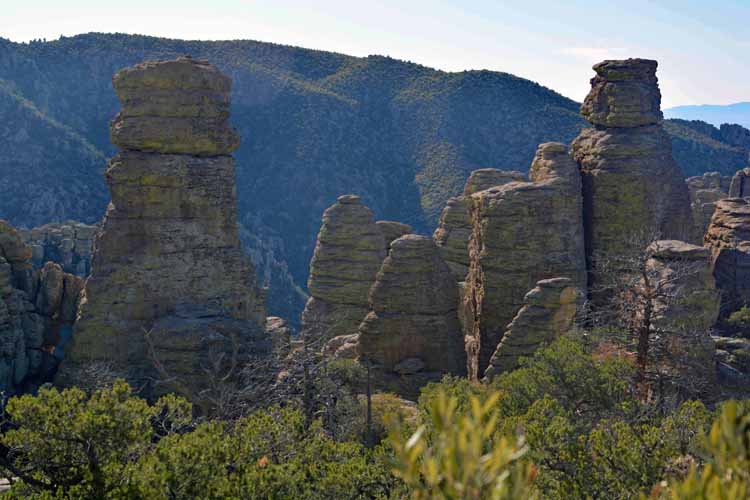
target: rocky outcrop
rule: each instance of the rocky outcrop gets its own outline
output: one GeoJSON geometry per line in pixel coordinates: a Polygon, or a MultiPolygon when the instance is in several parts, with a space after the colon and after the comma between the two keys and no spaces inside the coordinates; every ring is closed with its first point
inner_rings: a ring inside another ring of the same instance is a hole
{"type": "Polygon", "coordinates": [[[376,225],[372,211],[361,203],[359,196],[345,195],[339,197],[336,203],[325,210],[314,253],[310,266],[308,285],[310,296],[302,316],[301,336],[323,347],[326,341],[336,336],[356,333],[358,326],[368,311],[368,294],[385,255],[386,243],[380,228],[376,225]]]}
{"type": "Polygon", "coordinates": [[[547,143],[539,146],[530,170],[530,182],[515,182],[478,192],[471,196],[471,218],[473,231],[469,245],[470,268],[466,283],[466,303],[470,312],[466,321],[467,335],[475,340],[478,352],[473,376],[482,376],[508,325],[524,303],[524,296],[540,280],[559,277],[570,278],[572,287],[585,290],[586,280],[582,215],[581,182],[577,166],[568,154],[565,146],[557,143],[547,143]]]}
{"type": "Polygon", "coordinates": [[[377,221],[376,224],[383,235],[385,246],[386,244],[386,254],[389,252],[391,243],[402,236],[413,233],[412,227],[407,224],[395,221],[377,221]]]}
{"type": "Polygon", "coordinates": [[[581,108],[581,113],[593,126],[582,131],[572,144],[572,154],[580,167],[583,179],[585,225],[587,236],[587,255],[590,262],[601,256],[622,254],[628,252],[632,243],[642,244],[642,239],[636,236],[644,232],[660,234],[664,238],[690,239],[692,230],[688,191],[679,168],[672,157],[671,143],[661,124],[660,95],[656,74],[657,62],[643,59],[629,59],[621,61],[605,61],[593,67],[597,74],[591,81],[591,90],[581,108]]]}
{"type": "Polygon", "coordinates": [[[291,347],[291,335],[292,331],[287,322],[287,321],[282,318],[273,316],[266,317],[265,328],[265,333],[270,339],[273,352],[278,357],[282,358],[289,354],[291,347]]]}
{"type": "Polygon", "coordinates": [[[393,242],[389,256],[384,261],[370,292],[370,311],[359,326],[358,350],[360,360],[371,364],[376,374],[377,386],[412,396],[426,381],[437,380],[445,373],[466,374],[466,358],[462,334],[457,317],[457,286],[454,277],[441,257],[438,249],[430,238],[416,235],[406,235],[393,242]]]}
{"type": "Polygon", "coordinates": [[[735,198],[750,197],[750,167],[738,171],[732,178],[729,190],[729,197],[735,198]]]}
{"type": "Polygon", "coordinates": [[[117,73],[112,80],[123,109],[112,124],[111,137],[122,151],[110,161],[105,174],[112,198],[95,244],[91,275],[88,280],[72,349],[63,366],[66,381],[74,381],[78,369],[92,362],[105,362],[140,388],[155,378],[164,378],[166,373],[191,395],[206,384],[204,370],[209,357],[223,354],[226,364],[240,365],[252,356],[265,354],[271,348],[263,329],[265,321],[264,294],[255,287],[254,269],[240,247],[237,228],[234,160],[229,154],[238,144],[237,136],[228,123],[229,88],[231,82],[208,63],[183,57],[174,61],[144,63],[117,73]]]}
{"type": "Polygon", "coordinates": [[[702,243],[705,234],[715,209],[715,204],[717,201],[728,197],[731,177],[721,175],[719,172],[708,172],[700,176],[691,177],[686,179],[691,201],[691,210],[693,218],[694,232],[694,240],[698,243],[702,243]]]}
{"type": "Polygon", "coordinates": [[[508,171],[488,168],[473,171],[465,184],[463,196],[450,198],[441,214],[438,226],[434,233],[433,238],[440,249],[442,256],[453,272],[459,282],[464,282],[469,266],[468,244],[472,231],[469,209],[469,196],[482,190],[516,181],[525,181],[527,176],[517,171],[508,171]]]}
{"type": "Polygon", "coordinates": [[[720,317],[725,318],[744,305],[750,305],[750,198],[727,198],[716,203],[716,209],[705,237],[705,244],[711,251],[712,266],[717,288],[722,292],[720,317]]]}
{"type": "Polygon", "coordinates": [[[582,291],[572,285],[570,278],[554,278],[539,281],[536,286],[523,297],[524,304],[508,327],[490,360],[489,366],[484,374],[485,378],[490,379],[504,372],[512,371],[518,367],[520,358],[530,356],[541,346],[551,342],[569,331],[573,324],[578,307],[582,304],[584,297],[582,291]]]}
{"type": "Polygon", "coordinates": [[[0,390],[8,396],[32,390],[41,383],[50,381],[56,370],[77,313],[83,282],[79,277],[64,272],[58,264],[49,262],[40,270],[32,270],[32,248],[23,242],[20,233],[4,221],[0,222],[0,390]]]}
{"type": "Polygon", "coordinates": [[[23,241],[32,248],[32,262],[35,268],[40,268],[49,261],[59,264],[65,272],[81,277],[86,277],[90,272],[94,236],[98,232],[99,226],[80,223],[72,221],[62,223],[54,223],[48,224],[28,230],[19,230],[23,241]]]}

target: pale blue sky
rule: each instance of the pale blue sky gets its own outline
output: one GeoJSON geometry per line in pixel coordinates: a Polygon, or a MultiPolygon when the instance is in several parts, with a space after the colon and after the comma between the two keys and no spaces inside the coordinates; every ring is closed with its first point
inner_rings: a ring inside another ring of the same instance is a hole
{"type": "Polygon", "coordinates": [[[557,0],[497,1],[484,0],[434,1],[256,0],[1,0],[0,36],[16,41],[44,38],[51,39],[92,31],[136,33],[184,39],[253,39],[358,55],[383,54],[450,71],[466,69],[486,69],[503,71],[529,78],[579,101],[588,91],[592,63],[607,58],[644,57],[658,59],[664,106],[706,103],[721,104],[750,100],[750,0],[612,1],[557,0]]]}

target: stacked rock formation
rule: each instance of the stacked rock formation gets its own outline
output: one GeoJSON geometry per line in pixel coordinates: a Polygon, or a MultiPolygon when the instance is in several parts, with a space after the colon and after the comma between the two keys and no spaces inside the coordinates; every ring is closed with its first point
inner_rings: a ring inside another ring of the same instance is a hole
{"type": "Polygon", "coordinates": [[[386,254],[389,252],[391,243],[402,236],[413,233],[412,227],[407,224],[395,221],[377,221],[376,224],[383,236],[386,247],[386,254]]]}
{"type": "Polygon", "coordinates": [[[532,355],[541,345],[549,343],[569,331],[573,324],[578,307],[582,304],[584,297],[582,291],[572,285],[570,278],[554,278],[539,281],[535,287],[525,295],[523,307],[519,310],[492,356],[488,367],[484,374],[485,378],[491,379],[501,373],[514,370],[518,367],[520,358],[532,355]]]}
{"type": "Polygon", "coordinates": [[[488,168],[473,171],[465,184],[463,196],[450,198],[441,214],[438,226],[434,233],[433,238],[440,249],[443,257],[453,272],[459,282],[464,281],[469,267],[469,261],[468,244],[472,231],[469,209],[470,204],[469,197],[476,192],[516,181],[525,181],[526,177],[519,171],[507,171],[488,168]]]}
{"type": "Polygon", "coordinates": [[[580,166],[583,179],[585,226],[587,235],[587,255],[590,262],[601,256],[612,256],[629,252],[631,243],[642,243],[641,233],[660,234],[662,238],[690,239],[692,228],[688,191],[678,166],[673,159],[670,139],[662,127],[661,98],[656,75],[657,62],[643,59],[629,59],[618,61],[604,61],[593,67],[597,74],[591,81],[592,87],[581,108],[581,113],[593,126],[582,131],[572,144],[572,154],[580,166]]]}
{"type": "Polygon", "coordinates": [[[738,171],[732,178],[729,190],[729,197],[735,198],[750,197],[750,167],[738,171]]]}
{"type": "Polygon", "coordinates": [[[439,379],[445,373],[466,374],[466,357],[461,329],[457,317],[457,286],[454,277],[431,238],[415,235],[406,235],[393,242],[389,256],[384,261],[370,292],[371,309],[359,327],[358,351],[360,359],[371,364],[377,374],[377,385],[404,395],[414,395],[427,381],[439,379]]]}
{"type": "Polygon", "coordinates": [[[183,58],[170,61],[144,63],[118,72],[112,81],[123,108],[111,125],[111,139],[122,151],[110,161],[105,174],[112,198],[96,241],[91,272],[74,337],[74,346],[62,368],[72,382],[79,367],[91,362],[106,362],[140,388],[153,378],[164,378],[165,372],[191,395],[206,383],[204,370],[209,357],[224,352],[226,361],[234,366],[270,350],[270,343],[262,330],[265,322],[264,294],[255,287],[254,269],[242,250],[238,238],[234,160],[230,155],[240,140],[229,124],[230,79],[206,62],[183,58]]]}
{"type": "Polygon", "coordinates": [[[650,257],[646,263],[646,272],[650,277],[656,290],[653,326],[661,335],[654,336],[654,341],[664,343],[662,350],[670,354],[664,362],[669,370],[688,371],[692,377],[699,375],[706,381],[713,381],[715,377],[714,356],[714,345],[710,335],[719,313],[720,295],[717,291],[711,269],[710,251],[706,248],[675,240],[662,240],[651,243],[649,247],[650,257]]]}
{"type": "Polygon", "coordinates": [[[562,277],[571,279],[571,287],[586,290],[586,274],[582,214],[581,181],[577,165],[570,157],[565,146],[558,143],[547,143],[539,146],[530,170],[530,182],[514,182],[475,193],[470,198],[470,209],[473,231],[469,245],[470,268],[466,283],[466,303],[470,312],[466,322],[467,335],[474,339],[478,354],[475,365],[470,363],[473,378],[482,376],[508,325],[524,303],[524,296],[539,280],[562,277]]]}
{"type": "Polygon", "coordinates": [[[700,176],[691,177],[686,180],[690,195],[694,229],[694,240],[698,243],[702,243],[705,234],[715,209],[715,203],[719,200],[727,198],[732,178],[728,176],[724,176],[717,172],[708,172],[700,176]]]}
{"type": "Polygon", "coordinates": [[[746,198],[728,198],[717,202],[715,211],[705,237],[705,244],[711,251],[712,266],[717,288],[722,292],[720,317],[725,318],[735,311],[746,305],[750,305],[750,197],[746,198]]]}
{"type": "Polygon", "coordinates": [[[46,262],[51,261],[59,264],[65,272],[85,278],[90,272],[94,236],[99,229],[99,225],[89,225],[72,221],[49,224],[28,230],[20,230],[24,242],[32,247],[32,262],[35,268],[41,268],[46,262]]]}
{"type": "Polygon", "coordinates": [[[55,372],[77,313],[83,282],[79,277],[64,272],[59,265],[49,262],[40,270],[32,270],[32,248],[23,243],[20,233],[4,221],[0,221],[0,390],[9,396],[30,390],[44,382],[48,382],[55,372]]]}
{"type": "Polygon", "coordinates": [[[303,311],[301,335],[307,339],[322,345],[331,338],[356,332],[360,323],[369,310],[368,293],[385,256],[386,244],[381,230],[375,222],[373,212],[363,204],[358,196],[344,195],[333,205],[325,210],[310,268],[308,288],[311,295],[303,311]]]}

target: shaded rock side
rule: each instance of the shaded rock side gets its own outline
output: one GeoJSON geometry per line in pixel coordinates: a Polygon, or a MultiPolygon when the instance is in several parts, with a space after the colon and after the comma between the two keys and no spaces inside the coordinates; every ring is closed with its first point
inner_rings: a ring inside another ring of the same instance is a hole
{"type": "Polygon", "coordinates": [[[464,281],[468,271],[469,263],[468,243],[472,232],[469,210],[469,196],[479,191],[517,181],[525,181],[526,177],[523,173],[516,171],[508,171],[488,168],[473,171],[465,184],[463,196],[450,198],[440,216],[438,227],[434,232],[433,239],[438,246],[444,259],[451,269],[458,281],[464,281]]]}
{"type": "Polygon", "coordinates": [[[24,242],[32,248],[32,262],[35,268],[40,268],[46,263],[51,261],[59,264],[65,272],[81,277],[86,277],[90,272],[94,238],[99,229],[99,225],[92,225],[71,221],[63,223],[54,223],[48,224],[28,230],[19,230],[24,242]]]}
{"type": "Polygon", "coordinates": [[[376,224],[383,236],[386,247],[385,253],[387,254],[390,249],[391,243],[402,236],[413,233],[413,229],[410,225],[395,221],[377,221],[376,224]]]}
{"type": "Polygon", "coordinates": [[[732,177],[724,176],[717,172],[708,172],[700,176],[688,177],[686,181],[689,190],[694,229],[694,242],[701,245],[715,208],[716,201],[727,198],[732,177]]]}
{"type": "Polygon", "coordinates": [[[167,378],[164,373],[154,373],[159,364],[180,386],[196,390],[202,382],[197,374],[208,353],[225,352],[227,362],[238,363],[271,350],[264,332],[265,300],[263,291],[255,288],[255,270],[239,244],[236,216],[235,166],[232,156],[210,154],[232,150],[204,146],[224,134],[223,142],[237,141],[231,130],[203,123],[201,116],[224,117],[229,93],[228,80],[209,65],[184,58],[173,61],[143,64],[116,74],[113,82],[123,102],[123,111],[112,125],[113,136],[123,150],[110,161],[105,174],[112,198],[95,243],[91,275],[88,280],[72,349],[63,367],[69,383],[79,368],[93,362],[106,362],[140,388],[153,378],[167,378]],[[173,117],[201,123],[190,150],[175,149],[174,142],[182,140],[178,132],[159,126],[161,116],[173,117]],[[133,117],[139,118],[134,126],[145,123],[160,130],[148,146],[127,139],[128,122],[133,117]],[[186,110],[171,110],[182,105],[186,110]],[[172,154],[177,151],[191,154],[172,154]]]}
{"type": "Polygon", "coordinates": [[[536,286],[523,297],[524,304],[514,318],[492,356],[488,367],[484,374],[485,378],[490,379],[504,372],[511,371],[518,367],[520,358],[531,356],[540,346],[552,342],[558,337],[568,332],[573,325],[578,307],[583,303],[584,295],[581,290],[575,288],[569,278],[555,278],[539,281],[536,286]]]}
{"type": "Polygon", "coordinates": [[[728,198],[716,202],[716,208],[704,240],[705,244],[711,252],[713,275],[716,281],[716,286],[721,292],[721,308],[720,317],[725,318],[744,305],[750,305],[750,198],[728,198]]]}
{"type": "Polygon", "coordinates": [[[436,380],[446,373],[461,375],[466,373],[466,358],[462,334],[457,315],[457,286],[455,280],[431,238],[415,235],[406,235],[393,242],[389,256],[384,261],[370,292],[371,309],[359,327],[358,347],[360,360],[371,363],[376,373],[376,385],[401,393],[413,395],[427,381],[436,380]]]}
{"type": "Polygon", "coordinates": [[[23,243],[20,232],[0,219],[0,390],[9,396],[30,391],[45,382],[49,382],[54,375],[76,316],[84,281],[78,277],[64,272],[58,264],[49,262],[40,270],[32,270],[32,248],[23,243]]]}
{"type": "Polygon", "coordinates": [[[656,75],[657,62],[639,59],[630,59],[623,61],[605,61],[594,66],[597,76],[592,79],[592,89],[581,108],[581,114],[595,126],[583,130],[571,145],[572,154],[580,167],[583,179],[585,225],[588,259],[593,262],[594,257],[620,254],[629,250],[628,243],[641,240],[635,236],[644,231],[658,233],[662,238],[691,239],[693,228],[688,190],[678,166],[673,159],[670,139],[661,126],[660,95],[656,75]]]}
{"type": "Polygon", "coordinates": [[[750,197],[750,167],[738,171],[732,178],[729,190],[729,197],[736,198],[750,197]]]}
{"type": "Polygon", "coordinates": [[[470,362],[474,377],[480,377],[486,369],[508,325],[523,305],[524,296],[539,280],[561,277],[572,279],[571,287],[586,290],[586,275],[582,215],[581,182],[577,166],[568,154],[565,146],[558,143],[547,143],[539,146],[530,170],[531,182],[515,182],[478,192],[471,196],[471,218],[473,231],[469,245],[470,267],[466,283],[465,301],[468,312],[466,323],[467,336],[474,339],[474,350],[479,352],[470,362]]]}
{"type": "Polygon", "coordinates": [[[355,333],[360,323],[369,310],[368,294],[385,256],[386,244],[382,231],[375,222],[373,212],[363,204],[358,196],[344,195],[324,212],[314,254],[311,261],[308,285],[310,296],[303,312],[301,335],[314,342],[319,342],[321,347],[330,339],[337,336],[355,333]]]}

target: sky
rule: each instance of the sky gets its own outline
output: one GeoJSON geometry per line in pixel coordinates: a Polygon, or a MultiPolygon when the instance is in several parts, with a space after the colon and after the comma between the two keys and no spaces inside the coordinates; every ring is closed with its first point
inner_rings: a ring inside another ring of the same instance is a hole
{"type": "Polygon", "coordinates": [[[580,102],[588,91],[592,64],[607,58],[643,57],[658,60],[663,107],[694,104],[726,104],[750,100],[750,0],[608,1],[558,0],[496,1],[488,0],[441,1],[413,0],[313,0],[116,0],[0,0],[0,36],[18,42],[40,39],[50,40],[87,32],[118,32],[197,40],[250,39],[338,52],[358,56],[385,55],[448,71],[483,69],[507,72],[538,82],[580,102]]]}

